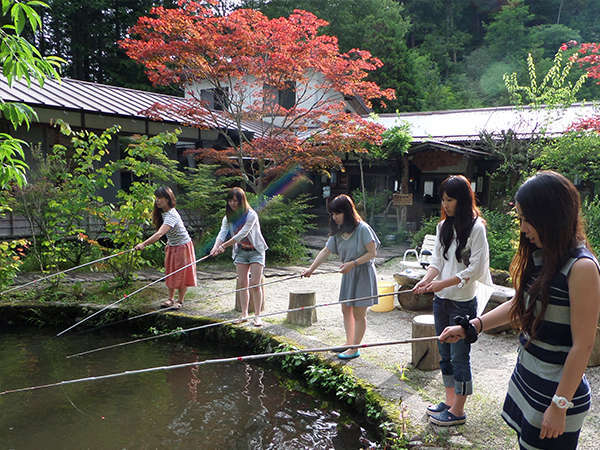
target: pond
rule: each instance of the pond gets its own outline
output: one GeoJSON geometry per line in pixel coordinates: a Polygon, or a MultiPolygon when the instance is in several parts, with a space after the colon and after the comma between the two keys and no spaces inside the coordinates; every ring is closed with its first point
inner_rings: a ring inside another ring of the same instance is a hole
{"type": "MultiPolygon", "coordinates": [[[[156,372],[67,385],[0,396],[0,447],[17,449],[144,448],[363,448],[374,445],[365,430],[336,410],[323,408],[323,401],[283,386],[279,378],[260,364],[235,362],[156,372]]],[[[27,329],[0,334],[0,391],[130,370],[231,356],[220,349],[198,349],[179,343],[154,341],[133,345],[126,349],[110,350],[83,357],[66,359],[68,355],[84,350],[128,340],[126,336],[111,334],[68,334],[57,338],[53,332],[27,329]]]]}

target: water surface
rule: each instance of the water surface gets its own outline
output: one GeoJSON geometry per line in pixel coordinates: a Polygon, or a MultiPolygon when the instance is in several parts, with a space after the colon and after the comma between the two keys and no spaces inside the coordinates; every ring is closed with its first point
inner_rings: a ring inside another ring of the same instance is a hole
{"type": "MultiPolygon", "coordinates": [[[[236,362],[187,368],[80,383],[27,392],[9,394],[0,397],[0,449],[85,449],[222,448],[226,449],[267,448],[364,448],[370,445],[366,431],[335,410],[322,410],[323,402],[304,393],[286,389],[274,374],[258,364],[236,362]]],[[[0,334],[0,391],[16,388],[156,366],[232,356],[222,349],[197,349],[177,343],[153,341],[132,345],[125,349],[107,350],[83,357],[66,359],[65,356],[89,349],[125,341],[127,337],[119,335],[66,335],[56,338],[53,333],[34,329],[0,334]]]]}

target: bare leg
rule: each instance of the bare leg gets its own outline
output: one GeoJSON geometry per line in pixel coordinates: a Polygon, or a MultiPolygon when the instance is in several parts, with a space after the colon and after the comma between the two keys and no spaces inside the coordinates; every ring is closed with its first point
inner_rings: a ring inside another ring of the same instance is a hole
{"type": "Polygon", "coordinates": [[[178,298],[179,304],[183,305],[184,299],[188,288],[189,287],[185,286],[178,289],[178,298]]]}
{"type": "Polygon", "coordinates": [[[262,308],[263,296],[263,286],[253,287],[261,284],[262,274],[263,270],[263,266],[258,263],[251,263],[250,266],[251,279],[250,282],[250,296],[252,300],[254,308],[255,314],[255,325],[259,326],[263,324],[259,316],[262,308]]]}
{"type": "MultiPolygon", "coordinates": [[[[355,322],[353,312],[353,307],[349,305],[343,304],[342,307],[342,311],[343,315],[345,332],[346,336],[346,341],[345,345],[349,345],[353,344],[353,340],[355,331],[355,322]]],[[[354,354],[354,349],[350,352],[354,354]]]]}
{"type": "Polygon", "coordinates": [[[173,288],[168,288],[169,295],[169,299],[172,303],[174,301],[175,291],[177,289],[173,288]]]}
{"type": "MultiPolygon", "coordinates": [[[[451,407],[454,407],[454,404],[457,399],[457,396],[456,396],[454,387],[445,387],[445,395],[446,399],[445,400],[445,404],[451,407]]],[[[464,406],[464,401],[463,404],[464,406]]]]}
{"type": "Polygon", "coordinates": [[[354,335],[352,344],[359,344],[361,343],[365,333],[367,324],[366,315],[367,307],[357,307],[353,307],[354,325],[354,335]]]}
{"type": "Polygon", "coordinates": [[[242,309],[242,318],[248,318],[248,312],[249,294],[248,289],[249,280],[248,276],[249,272],[249,264],[236,264],[236,268],[238,277],[238,289],[242,289],[239,291],[240,299],[240,305],[242,309]]]}
{"type": "Polygon", "coordinates": [[[467,398],[467,396],[463,395],[456,395],[455,393],[455,400],[453,404],[452,403],[448,403],[446,404],[451,405],[451,407],[449,411],[456,416],[460,416],[459,417],[464,415],[464,406],[466,402],[467,398]]]}

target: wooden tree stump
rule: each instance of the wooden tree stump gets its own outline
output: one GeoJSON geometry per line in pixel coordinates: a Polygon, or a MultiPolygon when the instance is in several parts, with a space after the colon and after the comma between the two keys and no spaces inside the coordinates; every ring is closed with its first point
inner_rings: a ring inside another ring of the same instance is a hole
{"type": "MultiPolygon", "coordinates": [[[[292,309],[297,308],[316,305],[316,295],[314,291],[294,291],[289,293],[289,305],[288,309],[292,309]]],[[[292,311],[287,313],[287,322],[298,325],[309,326],[317,321],[317,313],[315,308],[305,309],[306,310],[292,311]]]]}
{"type": "MultiPolygon", "coordinates": [[[[421,341],[412,343],[412,365],[419,370],[434,370],[439,368],[440,356],[437,344],[437,340],[421,341]]],[[[412,323],[412,338],[435,336],[434,318],[433,315],[420,315],[414,317],[412,323]]]]}
{"type": "MultiPolygon", "coordinates": [[[[235,311],[242,312],[240,295],[241,291],[237,291],[235,295],[235,311]]],[[[266,299],[264,293],[264,286],[261,286],[262,294],[263,301],[261,307],[261,312],[263,312],[265,308],[266,299]]],[[[251,299],[249,299],[248,313],[254,313],[254,305],[251,299]]],[[[236,283],[236,290],[240,288],[240,283],[239,278],[236,283]]],[[[260,282],[262,284],[265,282],[264,275],[263,275],[260,282]]]]}
{"type": "MultiPolygon", "coordinates": [[[[425,310],[431,310],[433,303],[433,293],[416,294],[411,292],[397,293],[397,299],[400,306],[396,308],[412,311],[425,310]]],[[[408,290],[413,288],[422,277],[423,273],[415,271],[405,271],[401,273],[396,273],[393,275],[396,282],[399,286],[399,290],[408,290]]]]}

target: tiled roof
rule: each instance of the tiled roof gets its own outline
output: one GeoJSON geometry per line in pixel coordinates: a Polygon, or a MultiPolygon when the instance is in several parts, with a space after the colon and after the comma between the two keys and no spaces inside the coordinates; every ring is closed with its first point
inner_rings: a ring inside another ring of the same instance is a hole
{"type": "MultiPolygon", "coordinates": [[[[60,82],[52,79],[46,80],[42,88],[34,80],[29,87],[24,80],[14,81],[10,87],[5,77],[0,76],[0,96],[4,102],[19,102],[27,104],[33,107],[42,107],[101,114],[132,118],[146,119],[147,117],[143,112],[155,104],[170,104],[185,103],[184,97],[180,97],[83,81],[66,78],[62,78],[60,82]]],[[[237,129],[234,123],[223,117],[218,117],[215,112],[213,127],[225,128],[229,127],[237,129]]],[[[162,113],[161,119],[168,122],[182,123],[181,117],[162,113]]],[[[242,126],[244,131],[255,132],[259,130],[259,126],[251,122],[244,122],[242,126]]]]}
{"type": "Polygon", "coordinates": [[[571,123],[577,120],[599,114],[600,109],[592,103],[577,103],[565,109],[540,108],[536,109],[528,107],[518,108],[509,106],[505,107],[425,112],[414,113],[384,114],[379,115],[376,121],[387,128],[396,125],[398,120],[408,122],[414,142],[423,142],[432,140],[446,142],[461,142],[479,140],[479,136],[482,131],[497,134],[511,129],[519,136],[525,138],[546,128],[546,135],[551,137],[563,134],[571,123]]]}

